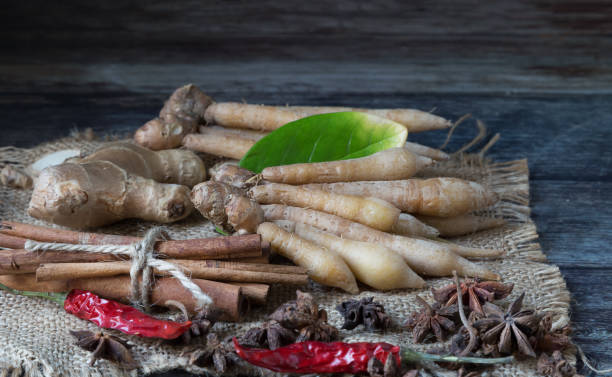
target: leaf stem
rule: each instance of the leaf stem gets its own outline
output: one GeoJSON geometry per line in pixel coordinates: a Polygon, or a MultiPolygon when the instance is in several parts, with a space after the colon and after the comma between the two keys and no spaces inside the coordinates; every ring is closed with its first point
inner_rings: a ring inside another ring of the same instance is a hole
{"type": "Polygon", "coordinates": [[[0,289],[4,290],[13,294],[18,295],[30,297],[39,297],[47,299],[55,302],[62,306],[64,305],[64,302],[67,296],[67,293],[38,292],[34,291],[24,291],[11,288],[5,285],[0,283],[0,289]]]}
{"type": "Polygon", "coordinates": [[[507,363],[515,361],[513,356],[497,358],[466,357],[450,355],[443,356],[420,352],[405,348],[401,350],[401,356],[402,362],[412,362],[427,361],[442,362],[461,363],[484,364],[489,364],[507,363]]]}

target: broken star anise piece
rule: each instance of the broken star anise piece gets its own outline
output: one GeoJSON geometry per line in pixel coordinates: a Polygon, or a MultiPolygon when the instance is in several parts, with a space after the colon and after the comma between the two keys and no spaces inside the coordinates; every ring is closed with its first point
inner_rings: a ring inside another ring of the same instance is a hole
{"type": "Polygon", "coordinates": [[[268,348],[272,350],[289,344],[295,341],[297,334],[293,331],[282,326],[276,320],[270,320],[259,326],[251,328],[243,335],[239,339],[239,343],[248,347],[263,348],[268,348]]]}
{"type": "Polygon", "coordinates": [[[537,327],[539,319],[533,310],[521,310],[524,297],[524,292],[511,304],[505,313],[497,306],[487,302],[483,307],[485,318],[474,322],[473,327],[480,331],[482,343],[491,345],[496,344],[499,352],[502,354],[511,354],[514,350],[514,343],[520,353],[533,357],[537,357],[529,341],[529,336],[534,333],[537,327]]]}
{"type": "Polygon", "coordinates": [[[168,300],[165,304],[177,307],[181,312],[178,316],[173,319],[174,321],[183,322],[190,320],[192,323],[188,331],[184,332],[180,337],[166,341],[170,344],[190,344],[193,338],[206,336],[217,320],[220,316],[220,312],[214,309],[205,309],[200,311],[194,316],[190,318],[185,306],[180,302],[172,300],[168,300]]]}
{"type": "Polygon", "coordinates": [[[190,364],[196,365],[202,367],[210,366],[211,364],[218,373],[223,374],[229,365],[237,361],[239,358],[235,353],[233,345],[229,342],[221,342],[215,333],[211,333],[207,335],[207,343],[205,349],[199,349],[191,353],[190,360],[190,364]]]}
{"type": "Polygon", "coordinates": [[[270,319],[277,321],[282,326],[289,329],[300,329],[313,323],[318,317],[318,306],[313,296],[307,293],[299,291],[296,291],[297,299],[288,302],[280,306],[270,315],[270,319]]]}
{"type": "Polygon", "coordinates": [[[77,340],[77,345],[86,350],[92,352],[92,359],[89,365],[93,365],[97,359],[103,359],[108,360],[117,364],[121,367],[127,369],[134,369],[138,366],[136,362],[133,358],[129,350],[129,345],[124,341],[116,337],[104,334],[100,332],[95,333],[91,331],[84,330],[80,331],[71,331],[70,332],[77,340]]]}
{"type": "Polygon", "coordinates": [[[300,329],[296,342],[301,342],[310,340],[315,341],[329,342],[337,339],[339,334],[338,330],[327,322],[327,312],[323,309],[318,311],[316,319],[308,325],[300,329]]]}
{"type": "MultiPolygon", "coordinates": [[[[494,281],[483,281],[480,279],[476,278],[474,279],[465,279],[460,285],[464,305],[469,305],[469,309],[480,314],[484,313],[482,307],[484,303],[505,298],[513,291],[514,284],[505,284],[494,281]]],[[[455,304],[457,300],[457,293],[456,286],[454,283],[438,289],[432,289],[434,300],[445,306],[450,306],[455,304]]]]}
{"type": "Polygon", "coordinates": [[[430,305],[419,296],[415,297],[423,307],[422,311],[412,313],[404,325],[412,331],[414,343],[421,343],[429,333],[433,332],[436,338],[440,341],[444,341],[446,337],[446,333],[450,333],[456,331],[456,324],[457,306],[443,307],[438,303],[430,305]]]}
{"type": "Polygon", "coordinates": [[[537,364],[537,371],[545,376],[556,377],[581,377],[576,372],[576,370],[571,364],[566,361],[560,351],[554,351],[550,357],[547,353],[542,353],[539,358],[537,364]]]}
{"type": "Polygon", "coordinates": [[[366,330],[384,330],[390,325],[390,319],[386,313],[383,305],[377,302],[373,301],[374,297],[370,297],[359,300],[350,300],[342,303],[335,308],[341,313],[344,318],[344,323],[342,327],[344,329],[352,330],[360,324],[363,324],[366,330]]]}
{"type": "Polygon", "coordinates": [[[540,321],[534,337],[530,339],[532,344],[538,352],[542,352],[551,353],[558,350],[563,350],[570,345],[569,335],[571,331],[570,326],[565,326],[559,329],[552,330],[552,315],[545,315],[540,321]]]}

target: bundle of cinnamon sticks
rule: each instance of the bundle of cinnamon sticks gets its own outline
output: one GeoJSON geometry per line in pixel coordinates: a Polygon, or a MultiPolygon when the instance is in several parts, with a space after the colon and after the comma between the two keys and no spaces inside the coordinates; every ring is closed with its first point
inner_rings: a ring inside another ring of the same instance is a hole
{"type": "MultiPolygon", "coordinates": [[[[124,301],[128,299],[130,287],[129,273],[131,262],[110,254],[53,251],[35,252],[25,250],[25,240],[83,245],[123,245],[141,241],[138,237],[69,231],[7,221],[1,221],[0,226],[0,248],[6,248],[0,251],[0,282],[18,289],[46,291],[65,291],[71,289],[86,289],[106,298],[124,301]]],[[[225,313],[224,320],[238,321],[245,312],[249,302],[261,304],[266,301],[270,284],[282,284],[303,285],[309,281],[304,268],[293,266],[269,264],[269,244],[262,242],[261,237],[256,235],[248,235],[182,240],[158,241],[154,247],[159,256],[180,267],[207,294],[214,300],[216,308],[225,313]]],[[[155,271],[161,278],[157,279],[151,293],[151,300],[157,305],[164,306],[166,301],[179,299],[192,312],[195,308],[195,303],[187,290],[174,279],[165,277],[160,271],[155,271]]]]}

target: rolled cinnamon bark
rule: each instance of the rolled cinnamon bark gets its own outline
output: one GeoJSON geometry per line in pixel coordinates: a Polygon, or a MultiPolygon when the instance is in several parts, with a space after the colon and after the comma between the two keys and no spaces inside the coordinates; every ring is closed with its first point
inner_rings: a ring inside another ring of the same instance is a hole
{"type": "MultiPolygon", "coordinates": [[[[194,278],[212,279],[218,281],[261,283],[274,283],[294,285],[304,285],[308,283],[308,276],[304,273],[274,273],[274,265],[251,265],[256,267],[256,271],[246,270],[249,264],[227,264],[226,268],[212,267],[204,261],[176,260],[167,261],[184,268],[186,274],[194,278]],[[239,267],[233,270],[234,265],[239,267]]],[[[40,281],[105,277],[129,274],[132,263],[131,261],[115,261],[113,262],[81,263],[54,263],[41,265],[36,271],[36,277],[40,281]]],[[[166,272],[155,270],[156,275],[168,276],[166,272]]],[[[282,270],[292,270],[285,268],[292,266],[278,266],[282,270]]],[[[224,264],[219,263],[222,267],[224,264]]]]}
{"type": "Polygon", "coordinates": [[[9,275],[34,273],[39,266],[46,263],[91,262],[100,262],[121,260],[121,257],[109,254],[91,253],[71,253],[55,251],[48,251],[41,253],[17,249],[19,250],[0,250],[0,274],[4,274],[9,275]]]}
{"type": "Polygon", "coordinates": [[[250,283],[231,283],[229,284],[240,286],[245,297],[252,303],[263,305],[266,303],[267,297],[269,292],[270,286],[266,284],[250,283]]]}
{"type": "Polygon", "coordinates": [[[67,281],[57,281],[37,282],[35,274],[10,275],[0,275],[0,283],[1,283],[11,288],[19,290],[42,292],[65,292],[69,290],[68,288],[67,281]]]}
{"type": "MultiPolygon", "coordinates": [[[[204,292],[212,298],[215,307],[222,312],[221,320],[228,321],[239,321],[248,310],[248,302],[243,295],[241,287],[229,284],[199,279],[192,279],[204,292]]],[[[68,288],[88,290],[104,298],[125,302],[129,302],[130,288],[130,276],[118,276],[107,278],[77,279],[68,281],[68,288]]],[[[190,313],[196,313],[196,303],[190,292],[175,279],[168,278],[156,279],[151,295],[151,302],[159,306],[165,306],[166,301],[173,300],[183,303],[190,313]]]]}
{"type": "Polygon", "coordinates": [[[26,240],[22,238],[4,234],[0,234],[0,247],[12,249],[23,249],[25,246],[25,242],[26,240]]]}
{"type": "MultiPolygon", "coordinates": [[[[221,259],[234,258],[257,257],[262,255],[261,237],[257,234],[184,240],[161,241],[156,244],[156,251],[170,258],[193,259],[221,259]]],[[[92,245],[113,244],[123,245],[138,242],[142,239],[138,237],[72,231],[59,229],[49,228],[28,224],[6,221],[1,221],[0,226],[0,234],[43,242],[49,242],[92,245]]]]}

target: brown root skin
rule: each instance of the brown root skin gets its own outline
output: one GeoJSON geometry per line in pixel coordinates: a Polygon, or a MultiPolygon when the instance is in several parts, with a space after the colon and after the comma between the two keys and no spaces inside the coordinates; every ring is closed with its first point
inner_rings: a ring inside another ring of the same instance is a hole
{"type": "Polygon", "coordinates": [[[451,122],[434,114],[412,109],[370,109],[343,107],[283,106],[269,106],[227,102],[229,103],[215,103],[206,110],[206,121],[210,124],[217,124],[229,127],[240,128],[247,128],[259,130],[272,131],[292,121],[305,117],[318,114],[346,111],[352,111],[363,112],[387,118],[404,125],[410,133],[438,129],[444,129],[451,126],[451,122]]]}
{"type": "Polygon", "coordinates": [[[444,177],[442,178],[418,179],[411,179],[392,181],[372,181],[344,182],[321,184],[311,184],[303,186],[310,189],[317,189],[341,194],[377,197],[390,203],[405,212],[423,215],[445,217],[453,217],[489,207],[499,201],[498,194],[475,182],[454,178],[444,177]]]}
{"type": "Polygon", "coordinates": [[[143,146],[154,150],[169,149],[179,147],[183,139],[187,134],[195,132],[198,124],[204,122],[204,114],[207,107],[212,103],[212,99],[193,84],[188,84],[176,90],[166,102],[160,113],[159,117],[148,122],[137,130],[134,135],[134,140],[139,144],[143,146]]]}
{"type": "Polygon", "coordinates": [[[243,196],[237,196],[233,195],[226,206],[225,209],[227,217],[228,223],[231,226],[237,231],[241,233],[255,233],[258,225],[264,222],[264,214],[261,206],[257,203],[243,196]]]}
{"type": "Polygon", "coordinates": [[[435,228],[440,232],[440,236],[447,237],[454,237],[473,233],[482,230],[490,229],[501,226],[505,224],[505,220],[501,218],[496,218],[483,216],[479,216],[471,214],[467,214],[448,218],[429,216],[418,216],[419,219],[425,223],[435,228]]]}
{"type": "Polygon", "coordinates": [[[77,161],[78,162],[109,161],[120,167],[130,174],[137,175],[155,180],[162,183],[173,183],[192,187],[206,179],[206,170],[203,161],[191,151],[175,149],[171,150],[153,151],[135,144],[126,142],[117,142],[99,149],[90,155],[77,161]]]}
{"type": "Polygon", "coordinates": [[[208,129],[208,127],[203,127],[203,131],[199,134],[192,134],[186,135],[182,141],[183,146],[191,150],[234,159],[241,159],[253,145],[255,141],[213,129],[208,129]]]}
{"type": "Polygon", "coordinates": [[[150,221],[165,223],[177,221],[188,216],[193,208],[189,198],[189,190],[185,185],[163,184],[137,176],[131,175],[113,163],[106,161],[95,161],[89,163],[79,164],[67,163],[51,167],[42,171],[35,185],[28,211],[31,216],[57,224],[75,228],[87,228],[105,225],[128,218],[137,218],[150,221]]]}
{"type": "Polygon", "coordinates": [[[0,172],[0,182],[4,185],[9,187],[23,189],[27,189],[32,187],[33,181],[29,175],[18,169],[7,164],[0,172]]]}
{"type": "Polygon", "coordinates": [[[217,164],[210,169],[210,176],[213,181],[221,182],[240,189],[247,190],[256,184],[255,180],[251,179],[256,175],[248,170],[240,167],[233,163],[227,162],[222,162],[217,164]]]}
{"type": "Polygon", "coordinates": [[[392,148],[364,157],[345,160],[314,163],[306,163],[267,167],[262,172],[263,179],[273,182],[296,185],[301,184],[364,181],[376,181],[380,180],[389,181],[404,179],[411,177],[424,167],[434,163],[428,157],[419,156],[404,148],[392,148]]]}
{"type": "Polygon", "coordinates": [[[230,228],[241,233],[255,233],[258,225],[263,222],[263,211],[257,203],[244,196],[244,192],[237,188],[221,182],[208,181],[197,185],[193,189],[191,195],[191,199],[196,209],[206,218],[215,224],[226,228],[230,228]]]}

